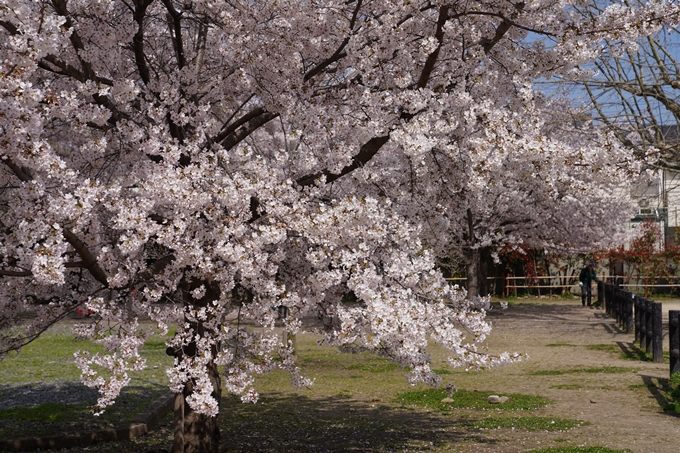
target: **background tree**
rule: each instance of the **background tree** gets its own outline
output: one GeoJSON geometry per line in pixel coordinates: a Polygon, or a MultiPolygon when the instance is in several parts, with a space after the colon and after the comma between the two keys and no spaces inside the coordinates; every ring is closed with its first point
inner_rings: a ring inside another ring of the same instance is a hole
{"type": "MultiPolygon", "coordinates": [[[[278,367],[288,370],[295,385],[308,385],[294,362],[293,346],[274,334],[274,307],[284,305],[291,311],[285,327],[295,333],[305,315],[323,319],[326,342],[350,350],[371,350],[409,367],[409,382],[439,383],[429,366],[428,341],[434,340],[450,351],[450,364],[474,368],[513,361],[516,355],[491,357],[476,350],[490,330],[476,304],[444,281],[434,262],[440,245],[432,236],[436,222],[447,222],[459,229],[478,218],[468,203],[438,197],[453,180],[464,179],[467,200],[483,181],[484,169],[469,170],[490,150],[551,153],[565,138],[540,135],[542,108],[533,108],[531,81],[587,61],[594,45],[612,31],[627,30],[630,39],[646,33],[678,11],[657,3],[635,11],[615,6],[594,19],[574,17],[570,2],[448,2],[371,0],[250,2],[147,0],[6,0],[0,6],[0,207],[0,353],[18,349],[76,308],[93,310],[92,322],[76,326],[76,333],[105,345],[106,353],[78,355],[84,384],[100,388],[99,409],[109,406],[129,379],[127,372],[145,366],[138,352],[151,330],[166,332],[170,324],[178,329],[167,344],[176,361],[168,373],[171,388],[186,402],[185,418],[175,440],[184,452],[216,452],[220,444],[216,420],[222,388],[255,402],[252,377],[278,367]],[[551,37],[555,45],[543,48],[528,33],[551,37]],[[28,324],[21,323],[26,310],[37,314],[28,324]],[[155,328],[138,323],[141,316],[152,318],[155,328]],[[350,291],[358,303],[342,305],[350,291]],[[245,329],[244,320],[259,326],[245,329]]],[[[479,249],[474,228],[467,239],[471,250],[479,249]]]]}
{"type": "MultiPolygon", "coordinates": [[[[676,23],[671,23],[650,35],[644,36],[631,43],[622,40],[615,34],[603,41],[603,51],[594,62],[583,66],[583,72],[570,80],[577,82],[575,89],[585,93],[587,113],[614,133],[621,142],[635,151],[636,155],[653,166],[676,170],[680,169],[680,133],[677,128],[680,117],[680,69],[679,62],[680,37],[676,23]]],[[[607,3],[596,2],[581,11],[585,17],[593,17],[602,13],[607,3]]],[[[626,0],[623,4],[637,6],[643,3],[639,0],[626,0]]]]}

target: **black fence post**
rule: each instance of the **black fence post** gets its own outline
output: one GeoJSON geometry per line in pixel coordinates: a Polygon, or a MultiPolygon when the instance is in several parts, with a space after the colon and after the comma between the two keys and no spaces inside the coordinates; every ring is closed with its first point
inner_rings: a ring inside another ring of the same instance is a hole
{"type": "Polygon", "coordinates": [[[634,338],[634,342],[640,341],[641,337],[641,314],[642,312],[640,308],[640,298],[633,298],[634,304],[634,333],[635,337],[634,338]]]}
{"type": "Polygon", "coordinates": [[[604,283],[603,288],[603,299],[601,307],[606,313],[607,308],[608,300],[610,297],[610,286],[612,285],[604,283]]]}
{"type": "Polygon", "coordinates": [[[652,310],[652,302],[648,300],[645,300],[645,322],[646,330],[645,328],[646,338],[646,346],[645,350],[647,354],[653,353],[652,352],[653,323],[652,310]]]}
{"type": "Polygon", "coordinates": [[[642,298],[639,300],[640,316],[640,349],[646,352],[647,350],[647,331],[648,333],[647,324],[647,300],[642,298]]]}
{"type": "Polygon", "coordinates": [[[628,292],[625,305],[624,316],[624,326],[626,333],[630,333],[634,326],[633,312],[634,294],[628,292]]]}
{"type": "Polygon", "coordinates": [[[607,285],[606,289],[605,304],[604,309],[607,316],[610,316],[611,309],[611,305],[613,301],[613,297],[614,289],[613,285],[607,285]]]}
{"type": "Polygon", "coordinates": [[[599,307],[604,307],[605,296],[604,291],[605,293],[605,283],[602,281],[598,281],[597,284],[598,292],[597,296],[597,300],[599,307]]]}
{"type": "Polygon", "coordinates": [[[652,302],[652,320],[653,330],[652,341],[653,359],[655,363],[663,363],[663,350],[662,333],[663,329],[662,322],[662,303],[652,302]]]}
{"type": "Polygon", "coordinates": [[[680,372],[680,311],[676,310],[669,310],[669,328],[670,372],[671,376],[675,373],[680,372]]]}

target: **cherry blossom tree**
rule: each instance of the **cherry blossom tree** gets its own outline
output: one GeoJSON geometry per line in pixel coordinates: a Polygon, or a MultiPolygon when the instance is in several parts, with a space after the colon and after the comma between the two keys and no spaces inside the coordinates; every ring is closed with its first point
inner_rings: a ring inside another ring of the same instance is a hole
{"type": "MultiPolygon", "coordinates": [[[[513,240],[520,228],[543,242],[565,233],[564,214],[538,221],[538,211],[527,209],[518,217],[516,206],[579,208],[572,197],[584,191],[590,175],[621,152],[605,138],[583,150],[572,133],[549,132],[543,121],[546,109],[534,96],[532,80],[568,71],[597,54],[597,42],[615,32],[620,39],[635,39],[677,16],[677,8],[658,1],[634,10],[616,3],[590,19],[574,14],[573,1],[477,1],[345,0],[341,1],[7,0],[0,5],[0,327],[0,353],[17,350],[75,309],[92,310],[92,321],[76,326],[76,334],[104,344],[106,353],[77,355],[84,384],[100,388],[99,411],[112,404],[132,372],[145,366],[138,352],[150,333],[177,329],[167,346],[176,359],[168,372],[170,387],[186,403],[183,424],[175,431],[177,452],[216,452],[220,446],[216,417],[222,390],[242,395],[244,402],[257,401],[253,377],[278,367],[289,371],[294,386],[310,385],[295,363],[293,346],[274,333],[275,306],[287,306],[286,330],[298,332],[306,315],[322,319],[326,343],[348,350],[372,350],[409,368],[408,381],[438,385],[439,379],[429,366],[428,341],[435,341],[450,351],[450,365],[477,368],[515,361],[517,354],[486,355],[480,347],[490,330],[478,303],[444,281],[435,261],[448,250],[446,235],[454,232],[471,252],[494,242],[494,234],[513,240]],[[20,321],[27,310],[36,314],[29,323],[20,321]],[[541,45],[533,36],[548,37],[552,45],[541,45]],[[138,320],[151,318],[153,327],[138,320]]],[[[612,211],[603,208],[588,215],[590,231],[612,211]]],[[[611,179],[596,177],[605,192],[611,179]]]]}

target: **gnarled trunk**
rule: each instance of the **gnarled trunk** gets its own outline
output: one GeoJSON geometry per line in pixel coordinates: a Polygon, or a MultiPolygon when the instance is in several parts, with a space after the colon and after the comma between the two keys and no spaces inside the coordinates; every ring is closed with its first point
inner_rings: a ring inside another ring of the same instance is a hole
{"type": "MultiPolygon", "coordinates": [[[[197,413],[190,408],[186,401],[193,388],[193,383],[188,383],[180,397],[179,404],[175,404],[175,413],[174,442],[173,453],[219,453],[220,433],[218,422],[218,416],[213,417],[197,413]]],[[[221,379],[216,366],[212,361],[209,367],[210,378],[214,389],[212,396],[220,402],[221,394],[221,379]]]]}
{"type": "MultiPolygon", "coordinates": [[[[195,412],[187,402],[187,398],[192,394],[195,384],[195,380],[191,380],[185,384],[183,392],[176,395],[174,410],[174,430],[173,453],[219,453],[220,433],[218,422],[218,416],[209,416],[195,412]]],[[[185,292],[184,304],[196,309],[205,307],[213,301],[218,299],[220,294],[218,285],[208,281],[193,281],[185,292]],[[190,291],[202,285],[207,288],[205,296],[198,300],[191,298],[190,291]]],[[[208,375],[213,388],[211,395],[220,403],[222,390],[221,379],[217,365],[211,360],[207,366],[208,375]]],[[[191,325],[195,332],[202,336],[206,335],[206,327],[202,321],[192,321],[191,325]]],[[[184,347],[182,351],[175,351],[174,355],[191,355],[196,354],[196,343],[184,347]]],[[[213,346],[212,357],[216,356],[217,350],[213,346]]]]}

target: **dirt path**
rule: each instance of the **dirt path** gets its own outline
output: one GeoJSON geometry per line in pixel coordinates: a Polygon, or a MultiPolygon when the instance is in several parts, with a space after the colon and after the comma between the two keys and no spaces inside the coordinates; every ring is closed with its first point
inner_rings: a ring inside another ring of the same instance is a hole
{"type": "MultiPolygon", "coordinates": [[[[536,411],[535,415],[584,420],[590,425],[561,433],[535,432],[514,433],[508,430],[498,430],[494,444],[487,441],[458,446],[457,450],[464,452],[518,452],[536,448],[572,445],[602,446],[617,449],[627,448],[636,453],[677,453],[680,449],[680,418],[668,415],[660,407],[667,402],[663,390],[668,385],[669,365],[638,361],[632,334],[624,334],[602,310],[583,308],[578,301],[540,304],[512,305],[507,310],[490,312],[489,317],[494,326],[491,342],[492,349],[515,350],[528,353],[531,359],[523,363],[485,372],[460,384],[467,388],[502,388],[508,392],[538,394],[550,398],[554,403],[536,411]]],[[[667,333],[664,339],[664,350],[668,349],[667,333]]]]}

